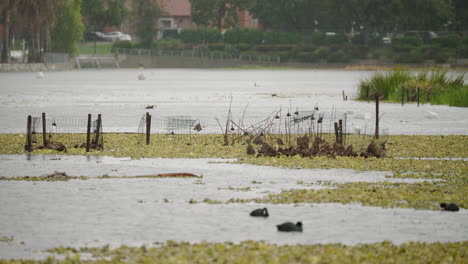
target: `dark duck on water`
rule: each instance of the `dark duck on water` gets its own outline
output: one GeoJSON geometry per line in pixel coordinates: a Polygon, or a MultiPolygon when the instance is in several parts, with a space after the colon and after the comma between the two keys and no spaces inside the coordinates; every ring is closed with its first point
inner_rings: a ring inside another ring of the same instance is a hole
{"type": "Polygon", "coordinates": [[[453,203],[442,203],[441,202],[440,207],[447,211],[459,211],[459,209],[458,205],[457,205],[453,203]]]}
{"type": "Polygon", "coordinates": [[[250,215],[250,216],[261,217],[267,217],[269,216],[267,208],[259,208],[261,209],[256,209],[251,212],[250,215]]]}
{"type": "Polygon", "coordinates": [[[291,222],[288,222],[278,225],[277,226],[278,231],[287,232],[301,232],[303,231],[302,224],[301,222],[298,222],[295,224],[291,222]]]}

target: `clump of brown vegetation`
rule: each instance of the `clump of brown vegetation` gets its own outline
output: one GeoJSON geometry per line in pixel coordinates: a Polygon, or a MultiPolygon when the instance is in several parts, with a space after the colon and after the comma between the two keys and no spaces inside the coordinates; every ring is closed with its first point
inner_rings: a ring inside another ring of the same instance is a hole
{"type": "MultiPolygon", "coordinates": [[[[261,146],[256,152],[252,145],[248,143],[247,150],[247,155],[256,155],[256,157],[278,157],[283,155],[289,157],[298,155],[304,158],[309,157],[325,156],[334,157],[338,156],[355,157],[361,156],[365,158],[372,157],[382,158],[385,154],[385,141],[379,145],[373,141],[359,154],[354,149],[352,144],[345,146],[342,144],[335,142],[331,144],[316,136],[311,144],[309,135],[305,135],[296,139],[296,145],[283,148],[279,145],[275,147],[262,140],[261,146]]],[[[260,140],[256,141],[260,143],[260,140]]]]}

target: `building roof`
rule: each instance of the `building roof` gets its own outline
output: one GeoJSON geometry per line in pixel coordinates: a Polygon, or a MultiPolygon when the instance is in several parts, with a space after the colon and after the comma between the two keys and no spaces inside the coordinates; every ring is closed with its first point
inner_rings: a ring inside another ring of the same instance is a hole
{"type": "Polygon", "coordinates": [[[161,7],[164,13],[164,15],[171,16],[191,16],[191,6],[189,0],[162,0],[161,3],[161,7]]]}

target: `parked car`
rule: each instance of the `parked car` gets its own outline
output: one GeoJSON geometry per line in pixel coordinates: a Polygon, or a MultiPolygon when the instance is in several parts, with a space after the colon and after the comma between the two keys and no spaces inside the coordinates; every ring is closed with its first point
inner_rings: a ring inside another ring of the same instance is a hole
{"type": "Polygon", "coordinates": [[[382,40],[383,44],[388,45],[392,43],[392,39],[389,37],[383,37],[382,40]]]}
{"type": "Polygon", "coordinates": [[[131,41],[132,39],[130,35],[122,33],[123,32],[113,31],[115,32],[110,32],[106,34],[107,38],[109,38],[110,41],[125,41],[123,40],[131,41]]]}
{"type": "Polygon", "coordinates": [[[429,43],[434,39],[439,37],[435,32],[431,31],[406,31],[404,34],[405,37],[412,36],[417,36],[421,37],[425,44],[429,43]]]}
{"type": "Polygon", "coordinates": [[[84,41],[108,41],[108,39],[106,39],[105,34],[104,34],[101,32],[85,32],[84,35],[84,41]]]}

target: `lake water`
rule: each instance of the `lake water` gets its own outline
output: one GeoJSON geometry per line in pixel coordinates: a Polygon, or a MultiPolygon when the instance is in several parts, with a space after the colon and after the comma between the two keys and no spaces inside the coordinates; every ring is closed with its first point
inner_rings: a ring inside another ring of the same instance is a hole
{"type": "MultiPolygon", "coordinates": [[[[59,246],[81,247],[125,244],[135,246],[148,245],[169,240],[196,242],[204,240],[213,242],[257,240],[280,244],[344,243],[349,244],[377,242],[388,240],[397,243],[412,241],[462,241],[468,238],[468,209],[456,213],[408,209],[390,209],[349,204],[310,204],[300,205],[224,204],[188,203],[192,199],[200,201],[206,198],[223,201],[233,198],[255,198],[286,189],[325,189],[323,182],[376,182],[381,181],[410,182],[419,180],[385,178],[386,172],[361,172],[340,169],[320,170],[299,170],[224,163],[211,159],[141,159],[47,155],[0,155],[1,176],[42,176],[61,170],[72,176],[90,176],[90,180],[73,180],[66,182],[32,182],[0,181],[0,238],[13,237],[12,241],[0,241],[0,258],[44,257],[44,250],[59,246]],[[116,176],[130,176],[163,173],[168,172],[189,172],[204,176],[200,179],[92,179],[105,174],[116,176]],[[284,234],[276,231],[275,225],[287,221],[303,221],[305,231],[300,234],[284,234]],[[251,210],[268,205],[271,217],[265,219],[253,219],[248,215],[251,210]]],[[[152,69],[148,70],[91,70],[60,72],[46,72],[43,79],[30,72],[0,73],[0,133],[25,133],[27,115],[39,116],[43,111],[49,116],[79,116],[85,118],[88,113],[102,114],[104,132],[136,132],[141,116],[148,111],[156,118],[172,116],[188,116],[198,118],[225,117],[230,107],[234,116],[264,118],[281,109],[282,113],[311,110],[317,105],[322,113],[330,113],[334,108],[339,112],[348,112],[348,129],[363,128],[372,134],[375,104],[342,99],[343,90],[349,98],[355,97],[359,80],[372,72],[324,70],[206,70],[152,69]],[[138,80],[138,74],[145,74],[146,80],[138,80]],[[149,105],[154,105],[154,109],[144,109],[149,105]]],[[[381,107],[381,125],[389,134],[468,134],[468,108],[409,104],[404,106],[384,103],[381,107]]]]}
{"type": "Polygon", "coordinates": [[[43,257],[46,249],[62,246],[78,247],[111,245],[117,247],[123,244],[134,246],[149,246],[169,240],[196,242],[205,241],[216,242],[252,240],[262,240],[270,243],[286,244],[342,243],[350,245],[388,240],[398,244],[410,241],[464,241],[468,236],[468,210],[462,209],[459,213],[395,208],[390,209],[350,204],[289,204],[269,205],[249,203],[243,204],[223,204],[189,203],[190,200],[202,201],[206,198],[219,201],[226,201],[231,198],[249,198],[262,197],[270,193],[278,193],[285,189],[315,189],[330,188],[322,182],[378,182],[387,180],[393,182],[416,182],[422,180],[386,178],[387,172],[363,172],[341,169],[316,170],[310,169],[289,169],[238,164],[219,163],[220,159],[149,159],[133,160],[126,158],[44,155],[0,155],[1,176],[41,176],[59,170],[73,176],[85,175],[90,176],[90,180],[72,180],[65,182],[34,182],[0,181],[0,237],[13,237],[13,241],[0,243],[0,257],[7,258],[43,257]],[[103,174],[115,176],[132,176],[167,172],[191,172],[199,175],[203,174],[203,178],[163,178],[92,179],[103,174]],[[303,221],[305,232],[298,234],[285,234],[276,231],[276,225],[288,221],[303,221]],[[251,210],[267,206],[271,217],[259,219],[248,216],[251,210]]]}
{"type": "MultiPolygon", "coordinates": [[[[86,118],[87,113],[102,114],[104,131],[136,132],[141,116],[148,111],[156,118],[172,116],[189,116],[195,118],[204,118],[225,117],[230,107],[235,118],[248,117],[264,118],[281,109],[283,115],[287,112],[312,110],[317,104],[322,112],[329,114],[333,111],[348,112],[348,131],[352,132],[357,128],[366,133],[373,133],[375,105],[371,102],[342,101],[343,92],[350,98],[356,97],[358,81],[368,77],[372,72],[360,71],[318,70],[211,70],[189,69],[150,69],[144,70],[126,69],[124,70],[90,70],[55,72],[46,72],[44,78],[38,78],[34,72],[0,73],[0,133],[24,133],[26,129],[26,119],[27,115],[40,116],[43,111],[49,116],[79,116],[86,118]],[[147,80],[137,80],[140,73],[145,76],[147,80]],[[155,105],[154,109],[144,109],[149,105],[155,105]]],[[[426,105],[417,108],[415,104],[400,105],[383,103],[381,107],[381,127],[387,134],[468,134],[468,108],[426,105]]]]}

